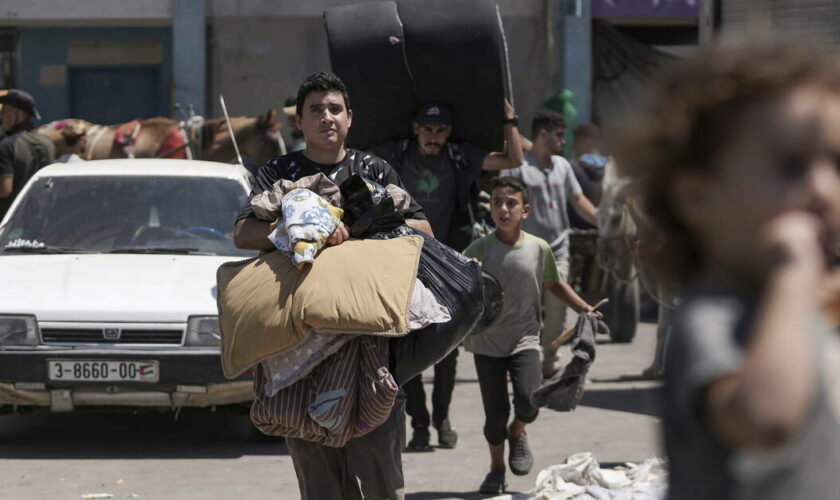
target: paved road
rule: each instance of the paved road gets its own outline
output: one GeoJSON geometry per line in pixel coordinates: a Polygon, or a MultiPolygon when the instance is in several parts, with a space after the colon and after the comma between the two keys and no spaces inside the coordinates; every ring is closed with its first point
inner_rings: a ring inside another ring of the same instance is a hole
{"type": "MultiPolygon", "coordinates": [[[[297,487],[291,462],[282,443],[251,442],[249,424],[244,416],[184,410],[175,422],[171,414],[91,413],[63,414],[36,413],[0,416],[0,499],[79,499],[90,493],[111,493],[115,499],[280,499],[298,499],[297,487]]],[[[603,464],[642,460],[659,452],[654,402],[658,384],[637,379],[653,353],[654,325],[643,324],[634,343],[622,345],[601,343],[582,405],[572,413],[544,411],[528,431],[537,462],[531,474],[522,477],[508,476],[512,491],[530,490],[540,468],[562,461],[568,454],[591,450],[603,464]]],[[[452,420],[461,437],[455,450],[437,449],[433,452],[403,454],[409,500],[466,499],[482,498],[475,493],[490,464],[481,430],[483,417],[478,386],[471,355],[461,353],[452,411],[452,420]]]]}

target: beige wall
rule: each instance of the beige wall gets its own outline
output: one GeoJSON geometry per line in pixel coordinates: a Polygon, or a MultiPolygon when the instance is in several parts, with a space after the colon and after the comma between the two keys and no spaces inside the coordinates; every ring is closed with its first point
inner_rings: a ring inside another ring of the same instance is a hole
{"type": "MultiPolygon", "coordinates": [[[[310,73],[329,69],[329,59],[322,18],[323,8],[356,2],[348,1],[310,0],[306,2],[283,2],[264,0],[253,0],[249,2],[229,2],[221,0],[211,0],[208,9],[210,23],[211,111],[217,117],[221,111],[217,95],[223,92],[230,114],[258,114],[271,107],[280,107],[287,96],[294,95],[300,82],[310,73]]],[[[554,18],[551,14],[557,9],[557,0],[502,0],[499,4],[508,43],[515,104],[525,133],[532,115],[541,102],[555,93],[556,72],[559,65],[559,56],[547,34],[552,31],[554,18]]]]}
{"type": "Polygon", "coordinates": [[[0,5],[0,26],[35,26],[46,25],[69,26],[146,25],[169,25],[171,17],[171,0],[138,0],[132,1],[110,0],[1,0],[0,5]]]}
{"type": "MultiPolygon", "coordinates": [[[[205,0],[208,19],[208,62],[210,115],[221,116],[218,94],[223,92],[230,113],[236,115],[264,113],[270,107],[280,108],[286,97],[295,93],[300,82],[311,73],[330,68],[322,17],[325,8],[360,2],[353,0],[205,0]]],[[[515,104],[525,131],[536,106],[556,92],[559,52],[553,45],[554,13],[560,8],[561,0],[497,0],[507,36],[515,104]]],[[[120,1],[116,0],[0,0],[0,26],[92,26],[171,25],[171,0],[120,1]]]]}
{"type": "Polygon", "coordinates": [[[330,70],[326,39],[323,31],[321,17],[213,17],[210,26],[210,70],[212,75],[209,89],[213,114],[218,117],[221,111],[218,99],[219,92],[224,95],[230,114],[255,114],[264,112],[270,107],[280,108],[287,96],[295,94],[300,83],[307,75],[320,70],[330,70]]]}

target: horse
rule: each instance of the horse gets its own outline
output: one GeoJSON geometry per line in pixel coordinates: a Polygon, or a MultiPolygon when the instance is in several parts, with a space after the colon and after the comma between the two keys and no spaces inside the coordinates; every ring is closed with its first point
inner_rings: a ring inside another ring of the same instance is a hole
{"type": "MultiPolygon", "coordinates": [[[[286,152],[286,148],[280,131],[281,127],[276,110],[271,109],[264,115],[256,117],[239,117],[230,119],[236,141],[246,165],[250,162],[258,167],[275,157],[286,152]]],[[[235,153],[226,121],[223,117],[214,119],[205,120],[201,128],[202,146],[201,159],[225,162],[235,158],[235,153]]]]}
{"type": "Polygon", "coordinates": [[[640,203],[640,181],[628,179],[619,174],[615,162],[611,160],[607,165],[603,183],[603,196],[598,208],[599,227],[598,232],[598,246],[599,262],[603,268],[608,270],[622,280],[627,280],[636,275],[645,291],[657,302],[668,308],[674,308],[673,298],[662,298],[672,293],[663,290],[669,286],[652,273],[653,264],[651,251],[659,242],[660,234],[640,203]]]}
{"type": "Polygon", "coordinates": [[[605,168],[604,176],[602,180],[602,197],[598,207],[598,248],[599,262],[604,269],[620,275],[623,280],[629,279],[632,273],[634,249],[638,230],[637,224],[639,211],[635,209],[632,181],[620,176],[614,160],[610,159],[605,168]]]}
{"type": "MultiPolygon", "coordinates": [[[[188,124],[167,118],[157,117],[113,125],[100,125],[77,119],[58,120],[39,127],[38,131],[48,136],[56,147],[56,156],[74,151],[74,145],[84,137],[85,142],[84,159],[131,158],[192,158],[194,150],[198,159],[221,162],[231,162],[237,160],[225,118],[191,120],[188,124]]],[[[275,110],[271,109],[263,115],[251,117],[234,117],[230,119],[232,129],[244,161],[251,165],[261,165],[272,158],[286,151],[280,131],[281,126],[275,110]]]]}
{"type": "MultiPolygon", "coordinates": [[[[636,287],[636,295],[639,287],[658,304],[657,338],[653,361],[642,373],[643,378],[661,378],[664,368],[664,354],[671,330],[672,311],[678,306],[678,300],[672,287],[653,276],[650,271],[652,266],[650,249],[658,244],[659,235],[651,220],[639,203],[639,181],[620,176],[614,162],[609,162],[603,182],[603,195],[599,208],[599,226],[598,253],[601,266],[610,273],[613,280],[625,287],[636,287]]],[[[620,314],[620,310],[611,311],[620,314]]],[[[618,295],[626,297],[627,293],[618,295]]]]}

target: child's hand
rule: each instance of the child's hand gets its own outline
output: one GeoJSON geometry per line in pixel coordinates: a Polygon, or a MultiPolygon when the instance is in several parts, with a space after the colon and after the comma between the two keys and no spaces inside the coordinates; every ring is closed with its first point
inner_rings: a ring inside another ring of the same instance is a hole
{"type": "Polygon", "coordinates": [[[596,311],[593,306],[589,305],[585,311],[584,312],[591,314],[598,319],[603,319],[603,315],[601,311],[596,311]]]}
{"type": "Polygon", "coordinates": [[[331,246],[338,245],[349,239],[349,233],[345,225],[341,221],[334,231],[329,237],[326,242],[326,245],[331,246]]]}
{"type": "Polygon", "coordinates": [[[836,270],[827,274],[822,281],[820,285],[820,299],[824,309],[835,324],[840,324],[840,270],[836,270]]]}
{"type": "Polygon", "coordinates": [[[767,252],[766,256],[768,267],[773,268],[783,265],[803,266],[813,270],[822,271],[826,264],[826,256],[820,240],[825,225],[815,216],[802,212],[784,214],[770,222],[765,231],[765,237],[767,252]]]}

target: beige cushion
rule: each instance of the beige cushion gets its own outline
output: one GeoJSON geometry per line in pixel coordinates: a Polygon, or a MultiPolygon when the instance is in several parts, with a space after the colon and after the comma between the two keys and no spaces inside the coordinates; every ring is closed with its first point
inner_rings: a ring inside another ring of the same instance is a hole
{"type": "Polygon", "coordinates": [[[408,333],[408,310],[423,241],[419,235],[385,240],[353,240],[323,250],[312,265],[299,271],[285,254],[273,251],[248,260],[223,264],[217,272],[219,317],[222,339],[222,367],[227,377],[236,377],[264,358],[299,344],[313,327],[325,332],[390,336],[400,336],[408,333]]]}

